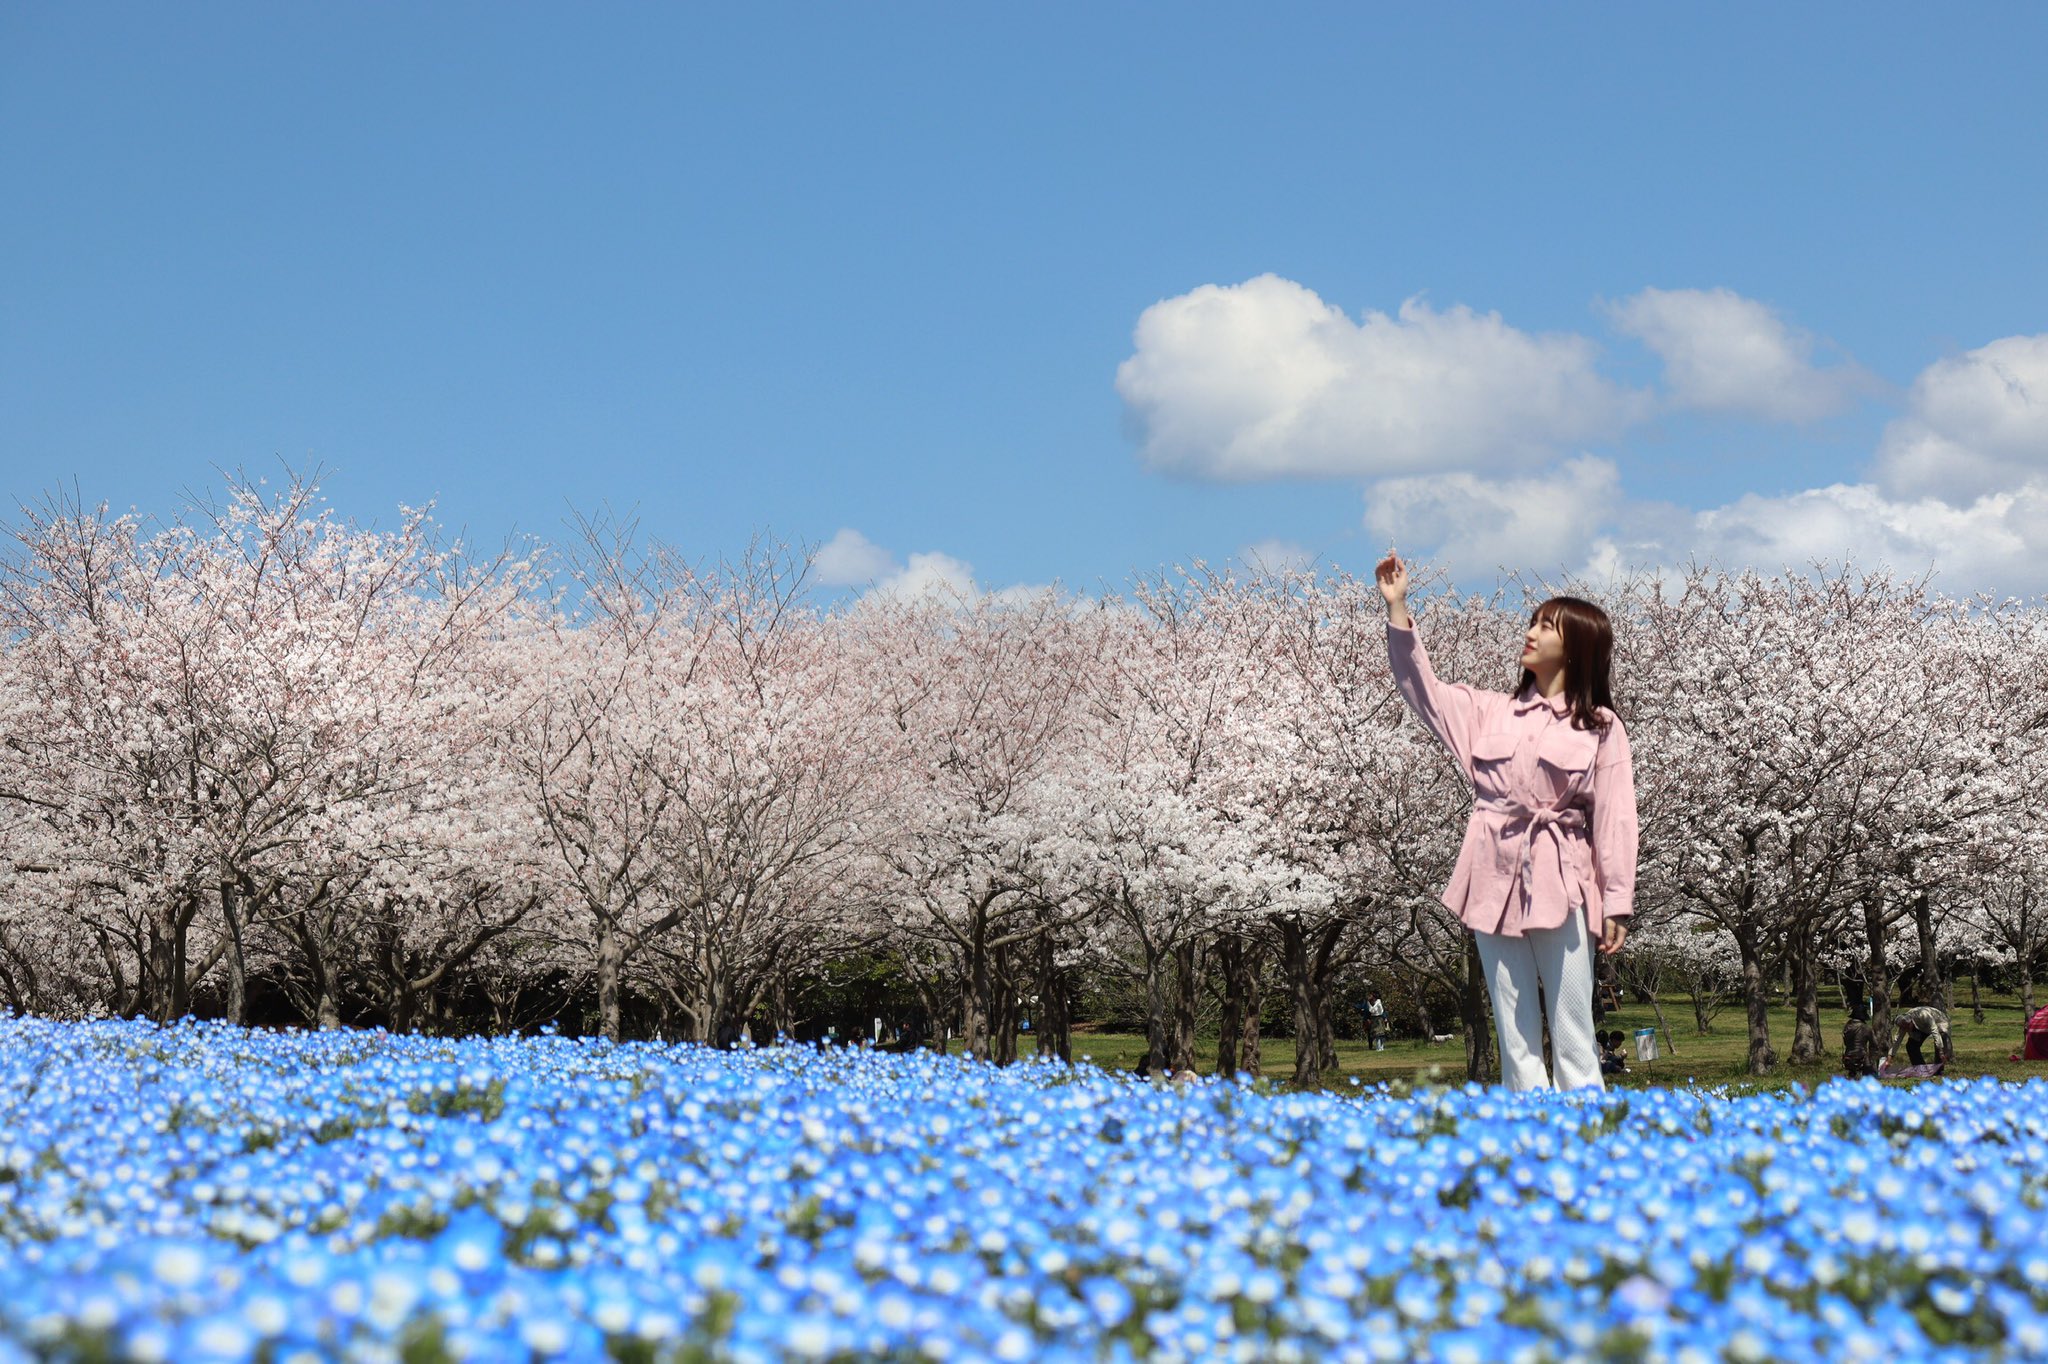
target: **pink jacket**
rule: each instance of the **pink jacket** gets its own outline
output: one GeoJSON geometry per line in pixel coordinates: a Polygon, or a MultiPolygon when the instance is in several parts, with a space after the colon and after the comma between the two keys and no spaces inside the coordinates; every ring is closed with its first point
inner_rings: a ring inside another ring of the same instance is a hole
{"type": "Polygon", "coordinates": [[[1606,919],[1631,915],[1638,849],[1637,809],[1628,736],[1618,717],[1602,712],[1611,722],[1605,736],[1572,728],[1566,698],[1544,699],[1529,689],[1515,696],[1440,681],[1434,673],[1417,632],[1388,624],[1388,652],[1397,686],[1408,705],[1451,751],[1476,795],[1473,811],[1443,903],[1475,931],[1521,936],[1526,929],[1561,927],[1572,907],[1584,906],[1590,933],[1597,941],[1606,919]]]}

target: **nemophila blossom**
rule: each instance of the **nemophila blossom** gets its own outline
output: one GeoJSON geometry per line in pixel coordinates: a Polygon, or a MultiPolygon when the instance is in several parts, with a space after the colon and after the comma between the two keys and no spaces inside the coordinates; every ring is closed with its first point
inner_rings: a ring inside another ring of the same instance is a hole
{"type": "Polygon", "coordinates": [[[0,1100],[0,1340],[43,1357],[208,1360],[335,1358],[787,1360],[852,1356],[946,1359],[1541,1359],[1609,1355],[1662,1359],[2041,1358],[2048,1349],[2048,1227],[2033,1161],[2043,1086],[1980,1081],[1906,1091],[1850,1082],[1799,1095],[1505,1093],[1472,1085],[1398,1100],[1377,1086],[1352,1095],[1269,1094],[1214,1080],[1165,1090],[1094,1070],[840,1051],[594,1045],[557,1037],[459,1042],[401,1036],[260,1034],[216,1026],[0,1020],[0,1071],[25,1077],[0,1100]],[[435,1096],[486,1092],[489,1106],[438,1105],[435,1096]],[[96,1121],[111,1093],[120,1118],[96,1121]]]}

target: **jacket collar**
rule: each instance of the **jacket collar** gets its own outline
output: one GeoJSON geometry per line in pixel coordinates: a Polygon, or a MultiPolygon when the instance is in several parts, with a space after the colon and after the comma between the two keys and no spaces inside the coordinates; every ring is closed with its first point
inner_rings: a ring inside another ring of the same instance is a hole
{"type": "Polygon", "coordinates": [[[1545,698],[1536,693],[1533,687],[1528,687],[1519,692],[1514,698],[1513,705],[1517,713],[1544,706],[1557,714],[1568,713],[1570,705],[1568,695],[1562,691],[1555,698],[1545,698]]]}

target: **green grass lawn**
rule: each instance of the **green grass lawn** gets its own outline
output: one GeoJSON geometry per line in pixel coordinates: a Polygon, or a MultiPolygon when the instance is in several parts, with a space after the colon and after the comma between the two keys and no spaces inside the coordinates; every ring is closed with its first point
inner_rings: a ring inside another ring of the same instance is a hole
{"type": "MultiPolygon", "coordinates": [[[[1657,1024],[1652,1008],[1630,1002],[1601,1020],[1602,1029],[1619,1028],[1630,1035],[1628,1075],[1609,1079],[1610,1086],[1713,1085],[1745,1090],[1816,1084],[1839,1074],[1840,1036],[1845,1014],[1840,1008],[1822,1007],[1821,1019],[1827,1054],[1815,1064],[1795,1066],[1782,1059],[1790,1050],[1794,1020],[1790,1007],[1771,1009],[1771,1040],[1781,1059],[1770,1077],[1758,1081],[1747,1074],[1747,1031],[1740,1006],[1731,1006],[1715,1018],[1713,1032],[1696,1033],[1689,1008],[1683,1001],[1665,1006],[1673,1030],[1670,1042],[1659,1032],[1660,1059],[1646,1063],[1634,1060],[1633,1031],[1657,1024]]],[[[2008,1061],[2021,1047],[2024,1016],[2016,996],[1985,996],[1983,1024],[1975,1023],[1966,999],[1960,999],[1951,1020],[1956,1055],[1944,1078],[1988,1075],[2015,1080],[2048,1073],[2048,1062],[2008,1061]]],[[[1396,1037],[1377,1053],[1363,1040],[1338,1041],[1338,1073],[1324,1077],[1328,1087],[1349,1088],[1351,1076],[1366,1081],[1417,1080],[1432,1067],[1441,1067],[1441,1081],[1463,1082],[1464,1055],[1461,1037],[1443,1045],[1396,1037]]],[[[1141,1035],[1077,1031],[1073,1039],[1073,1055],[1108,1069],[1131,1070],[1146,1048],[1141,1035]]],[[[1292,1074],[1295,1048],[1288,1038],[1266,1038],[1262,1044],[1263,1075],[1284,1083],[1292,1074]]],[[[1199,1045],[1199,1070],[1206,1075],[1214,1069],[1215,1039],[1205,1037],[1199,1045]]],[[[1036,1043],[1020,1039],[1021,1053],[1032,1055],[1036,1043]]],[[[1894,1058],[1899,1066],[1908,1063],[1903,1045],[1894,1058]]]]}

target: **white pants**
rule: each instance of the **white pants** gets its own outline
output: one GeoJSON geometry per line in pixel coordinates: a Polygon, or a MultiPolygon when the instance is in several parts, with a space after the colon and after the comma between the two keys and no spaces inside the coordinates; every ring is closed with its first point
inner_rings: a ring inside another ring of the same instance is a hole
{"type": "Polygon", "coordinates": [[[1476,932],[1477,951],[1489,986],[1498,1036],[1503,1082],[1515,1090],[1552,1087],[1542,1054],[1542,1005],[1546,1003],[1558,1088],[1604,1087],[1592,1017],[1593,954],[1583,912],[1574,907],[1559,928],[1531,930],[1521,937],[1476,932]]]}

